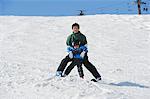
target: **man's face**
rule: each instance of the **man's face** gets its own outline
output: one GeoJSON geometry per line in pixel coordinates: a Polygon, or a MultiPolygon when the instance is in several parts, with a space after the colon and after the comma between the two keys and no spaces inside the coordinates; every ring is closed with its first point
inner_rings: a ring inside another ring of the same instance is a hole
{"type": "Polygon", "coordinates": [[[78,33],[79,32],[79,28],[76,26],[74,26],[72,30],[73,30],[74,33],[78,33]]]}

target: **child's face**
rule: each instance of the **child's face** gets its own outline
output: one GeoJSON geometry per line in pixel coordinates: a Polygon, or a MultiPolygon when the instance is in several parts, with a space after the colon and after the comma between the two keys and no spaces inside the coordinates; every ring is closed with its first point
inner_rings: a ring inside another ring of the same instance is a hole
{"type": "Polygon", "coordinates": [[[74,47],[75,49],[80,47],[78,46],[80,45],[75,45],[74,47]]]}
{"type": "Polygon", "coordinates": [[[76,26],[74,26],[72,30],[73,30],[74,33],[78,33],[79,32],[79,28],[76,26]]]}

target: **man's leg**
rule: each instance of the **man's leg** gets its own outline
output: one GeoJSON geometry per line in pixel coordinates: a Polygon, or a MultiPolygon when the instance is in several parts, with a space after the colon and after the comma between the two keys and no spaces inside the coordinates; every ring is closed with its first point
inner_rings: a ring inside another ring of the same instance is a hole
{"type": "MultiPolygon", "coordinates": [[[[61,62],[57,70],[58,73],[62,74],[64,70],[67,65],[67,63],[71,61],[73,59],[70,59],[68,55],[61,61],[61,62]]],[[[57,75],[57,74],[56,73],[56,75],[57,75]]]]}
{"type": "Polygon", "coordinates": [[[101,78],[101,77],[97,70],[93,64],[89,62],[88,57],[86,52],[84,59],[83,58],[83,62],[84,66],[89,70],[96,79],[101,78]]]}

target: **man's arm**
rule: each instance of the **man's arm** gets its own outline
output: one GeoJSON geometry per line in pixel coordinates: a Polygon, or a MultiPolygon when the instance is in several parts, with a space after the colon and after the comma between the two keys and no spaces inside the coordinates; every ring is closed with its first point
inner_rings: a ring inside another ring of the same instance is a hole
{"type": "Polygon", "coordinates": [[[71,46],[71,36],[72,35],[68,36],[66,43],[67,47],[67,51],[69,54],[69,56],[72,60],[73,56],[73,53],[71,52],[75,49],[71,46]]]}
{"type": "Polygon", "coordinates": [[[82,50],[87,52],[88,50],[88,46],[86,36],[82,34],[82,45],[80,47],[82,50]]]}
{"type": "Polygon", "coordinates": [[[87,40],[85,36],[84,45],[87,45],[87,40]]]}
{"type": "Polygon", "coordinates": [[[82,51],[80,55],[81,58],[83,59],[85,55],[88,51],[88,49],[87,40],[85,35],[83,35],[83,39],[82,44],[80,47],[80,48],[82,51]]]}
{"type": "Polygon", "coordinates": [[[87,41],[86,36],[82,34],[82,46],[87,45],[87,41]]]}
{"type": "Polygon", "coordinates": [[[66,44],[67,46],[71,46],[71,36],[70,34],[67,38],[66,44]]]}

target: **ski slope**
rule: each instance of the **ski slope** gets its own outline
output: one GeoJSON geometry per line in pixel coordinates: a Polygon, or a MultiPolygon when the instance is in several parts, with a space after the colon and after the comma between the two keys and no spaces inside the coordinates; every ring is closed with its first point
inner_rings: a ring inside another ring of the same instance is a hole
{"type": "Polygon", "coordinates": [[[90,16],[82,16],[54,17],[38,17],[0,16],[0,99],[149,99],[150,95],[150,27],[150,20],[149,15],[142,16],[134,15],[92,15],[90,16]],[[79,78],[75,67],[68,77],[64,78],[54,78],[50,80],[45,80],[53,76],[61,60],[67,55],[65,42],[67,37],[71,32],[71,26],[74,22],[78,22],[81,26],[81,32],[87,36],[88,43],[89,47],[89,59],[96,67],[102,76],[103,81],[98,83],[94,83],[89,80],[94,77],[90,73],[85,67],[84,69],[85,75],[85,79],[83,80],[79,78]]]}

